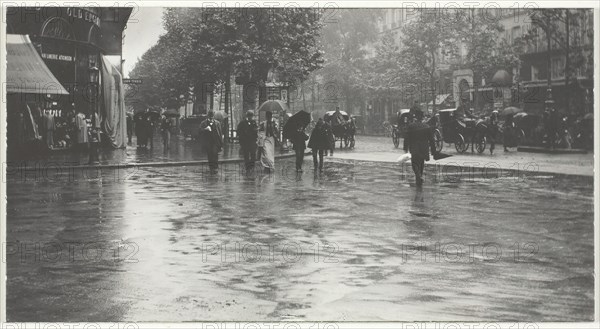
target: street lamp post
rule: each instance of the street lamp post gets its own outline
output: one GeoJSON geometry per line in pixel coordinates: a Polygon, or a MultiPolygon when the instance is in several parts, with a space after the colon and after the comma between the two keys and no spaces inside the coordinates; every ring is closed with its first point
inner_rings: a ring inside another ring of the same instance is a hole
{"type": "Polygon", "coordinates": [[[100,125],[98,121],[97,108],[98,104],[99,90],[99,71],[98,67],[94,64],[89,68],[90,74],[91,95],[90,99],[92,103],[91,119],[92,123],[92,128],[89,141],[90,145],[89,150],[89,164],[95,164],[99,163],[99,157],[98,157],[100,138],[100,130],[99,132],[100,125]]]}

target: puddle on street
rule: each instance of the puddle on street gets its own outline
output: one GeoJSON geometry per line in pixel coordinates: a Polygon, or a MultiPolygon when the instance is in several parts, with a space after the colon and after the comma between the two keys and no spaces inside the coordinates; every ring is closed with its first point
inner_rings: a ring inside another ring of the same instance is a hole
{"type": "Polygon", "coordinates": [[[140,168],[125,180],[115,180],[112,173],[97,178],[68,181],[8,180],[7,243],[29,250],[7,250],[8,264],[7,315],[9,321],[222,321],[226,320],[437,321],[581,321],[593,319],[593,179],[576,177],[482,177],[451,179],[428,169],[424,188],[415,188],[413,174],[398,167],[329,163],[323,173],[314,173],[308,156],[303,174],[295,174],[292,161],[277,161],[278,170],[271,175],[243,175],[236,165],[226,166],[215,176],[198,167],[140,168]]]}

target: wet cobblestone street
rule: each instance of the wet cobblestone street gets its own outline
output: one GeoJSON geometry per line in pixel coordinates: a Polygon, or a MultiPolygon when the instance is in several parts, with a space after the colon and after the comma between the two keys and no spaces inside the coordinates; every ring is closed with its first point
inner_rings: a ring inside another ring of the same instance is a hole
{"type": "Polygon", "coordinates": [[[593,319],[593,179],[586,177],[562,177],[544,176],[476,178],[466,181],[435,179],[429,170],[423,189],[414,187],[412,173],[402,172],[397,165],[327,163],[323,174],[313,174],[311,162],[307,156],[303,175],[294,173],[292,160],[278,161],[274,175],[241,175],[238,165],[224,166],[218,175],[209,175],[200,167],[141,168],[124,179],[115,180],[111,170],[99,177],[69,181],[8,180],[7,220],[7,315],[9,321],[175,321],[278,320],[382,321],[417,320],[471,321],[482,320],[515,321],[559,321],[593,319]]]}

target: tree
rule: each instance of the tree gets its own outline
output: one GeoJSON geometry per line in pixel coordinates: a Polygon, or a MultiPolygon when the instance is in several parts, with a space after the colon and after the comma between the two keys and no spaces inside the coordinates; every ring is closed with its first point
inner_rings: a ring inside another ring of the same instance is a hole
{"type": "Polygon", "coordinates": [[[429,90],[433,99],[433,107],[435,110],[436,94],[436,74],[439,68],[439,56],[450,56],[456,53],[457,48],[456,23],[456,14],[452,11],[444,11],[437,9],[423,9],[415,19],[407,24],[403,27],[402,42],[403,46],[401,52],[411,65],[416,75],[427,77],[429,84],[429,90]]]}
{"type": "Polygon", "coordinates": [[[156,109],[165,107],[174,100],[179,100],[182,94],[186,95],[189,90],[187,83],[180,78],[179,64],[176,57],[176,49],[167,35],[160,37],[157,43],[144,53],[141,59],[139,59],[131,72],[129,76],[133,78],[138,78],[143,80],[143,84],[134,86],[129,92],[127,99],[128,105],[132,106],[137,109],[148,108],[156,109]]]}
{"type": "MultiPolygon", "coordinates": [[[[376,22],[382,11],[376,10],[340,9],[329,15],[329,22],[324,26],[321,34],[320,43],[325,51],[323,69],[315,72],[314,80],[318,81],[320,76],[325,81],[324,90],[326,102],[338,103],[342,98],[345,102],[346,110],[351,111],[354,104],[359,104],[366,98],[364,84],[365,75],[368,71],[368,62],[366,58],[369,52],[367,47],[373,40],[378,38],[378,33],[376,22]]],[[[313,97],[315,93],[311,93],[313,97]]]]}
{"type": "MultiPolygon", "coordinates": [[[[307,8],[266,9],[258,8],[229,8],[223,9],[201,8],[167,8],[163,18],[166,34],[161,37],[165,46],[157,47],[142,66],[149,67],[152,61],[165,66],[155,69],[163,82],[161,87],[174,93],[185,92],[192,90],[195,97],[204,97],[208,85],[208,93],[212,93],[211,85],[224,82],[227,87],[231,74],[240,77],[244,84],[244,109],[255,109],[257,105],[255,100],[259,90],[264,90],[264,85],[269,71],[275,69],[293,81],[305,79],[310,72],[320,67],[322,55],[317,42],[321,25],[320,12],[307,8]]],[[[157,91],[157,95],[162,95],[161,91],[157,91]]],[[[260,97],[266,97],[263,91],[260,97]]]]}
{"type": "MultiPolygon", "coordinates": [[[[394,39],[394,35],[388,32],[382,37],[380,42],[375,46],[375,56],[369,61],[369,68],[363,80],[365,88],[376,95],[388,98],[399,99],[398,95],[406,94],[411,91],[415,91],[429,82],[422,75],[416,74],[417,72],[411,68],[411,63],[406,60],[406,57],[402,56],[400,49],[394,39]]],[[[401,101],[406,101],[405,97],[400,97],[401,101]]]]}
{"type": "Polygon", "coordinates": [[[476,109],[481,109],[482,105],[479,99],[478,90],[480,82],[483,77],[490,77],[498,68],[508,69],[517,66],[519,62],[518,51],[516,47],[509,43],[503,38],[498,41],[500,34],[504,31],[504,27],[500,23],[501,16],[491,15],[486,11],[477,10],[473,8],[463,10],[458,13],[457,22],[457,33],[458,37],[467,52],[462,60],[463,68],[471,69],[473,73],[474,103],[476,109]]]}

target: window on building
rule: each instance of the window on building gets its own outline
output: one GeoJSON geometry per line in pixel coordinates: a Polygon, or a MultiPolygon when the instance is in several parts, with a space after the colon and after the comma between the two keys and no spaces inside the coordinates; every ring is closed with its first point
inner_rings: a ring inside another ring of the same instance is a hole
{"type": "Polygon", "coordinates": [[[552,58],[551,63],[551,78],[553,79],[557,79],[564,78],[565,74],[565,58],[563,57],[560,57],[556,58],[552,58]]]}

